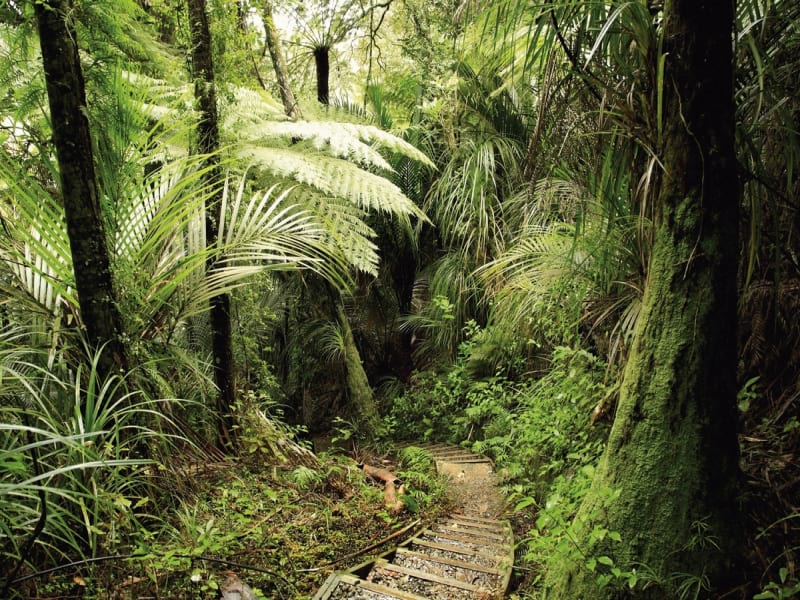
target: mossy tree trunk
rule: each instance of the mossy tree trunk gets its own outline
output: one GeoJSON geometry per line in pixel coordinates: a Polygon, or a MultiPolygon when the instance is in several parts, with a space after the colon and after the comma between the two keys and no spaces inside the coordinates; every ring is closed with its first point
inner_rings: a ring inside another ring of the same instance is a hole
{"type": "Polygon", "coordinates": [[[374,435],[379,425],[379,416],[373,392],[364,369],[346,313],[341,298],[336,304],[337,317],[341,328],[343,340],[343,350],[345,366],[348,398],[350,409],[357,422],[359,431],[369,436],[374,435]]]}
{"type": "Polygon", "coordinates": [[[58,162],[62,196],[82,320],[90,346],[95,349],[105,347],[99,359],[99,370],[105,375],[127,369],[128,363],[123,337],[123,322],[116,300],[93,160],[92,144],[87,113],[85,86],[78,50],[76,32],[69,19],[72,4],[71,0],[48,0],[35,3],[35,8],[50,111],[54,145],[58,162]]]}
{"type": "Polygon", "coordinates": [[[595,574],[586,569],[587,561],[607,554],[623,571],[642,564],[665,576],[681,573],[708,576],[717,586],[735,574],[729,563],[736,554],[736,497],[738,473],[736,394],[737,223],[739,199],[734,141],[732,30],[734,3],[705,0],[672,0],[665,9],[665,51],[663,176],[654,223],[655,237],[641,315],[623,381],[618,409],[606,451],[572,528],[582,558],[551,570],[548,583],[555,598],[668,597],[668,591],[657,587],[644,591],[598,591],[595,574]],[[621,542],[596,540],[601,529],[620,533],[621,542]]]}
{"type": "MultiPolygon", "coordinates": [[[[204,156],[205,182],[213,191],[206,206],[206,218],[205,229],[207,246],[212,246],[217,243],[221,214],[223,179],[219,161],[219,140],[218,115],[213,65],[211,35],[209,27],[205,0],[187,0],[192,46],[192,73],[195,84],[195,95],[199,113],[197,151],[204,156]]],[[[221,443],[229,448],[234,444],[232,408],[235,400],[235,369],[232,346],[231,301],[229,295],[221,294],[210,299],[210,317],[213,365],[215,382],[219,390],[217,401],[218,431],[221,443]]],[[[212,267],[215,257],[210,256],[208,267],[212,267]]]]}
{"type": "MultiPolygon", "coordinates": [[[[379,417],[374,395],[368,381],[344,306],[341,295],[334,291],[329,283],[325,283],[333,305],[335,306],[336,316],[342,331],[343,336],[347,391],[350,408],[358,422],[361,433],[370,436],[374,435],[379,425],[379,417]]],[[[329,105],[329,47],[321,46],[314,49],[318,101],[324,105],[329,105]]]]}

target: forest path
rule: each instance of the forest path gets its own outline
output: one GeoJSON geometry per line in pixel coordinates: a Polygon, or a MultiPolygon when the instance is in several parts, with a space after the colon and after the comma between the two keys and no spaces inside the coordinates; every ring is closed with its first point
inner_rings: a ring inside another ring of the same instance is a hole
{"type": "Polygon", "coordinates": [[[415,600],[430,599],[441,600],[470,599],[485,600],[502,598],[508,585],[513,563],[513,536],[509,522],[501,519],[506,505],[497,487],[493,466],[489,459],[464,449],[444,444],[418,444],[432,454],[439,472],[449,477],[455,508],[450,514],[418,532],[395,548],[346,572],[333,573],[315,595],[314,600],[415,600]]]}

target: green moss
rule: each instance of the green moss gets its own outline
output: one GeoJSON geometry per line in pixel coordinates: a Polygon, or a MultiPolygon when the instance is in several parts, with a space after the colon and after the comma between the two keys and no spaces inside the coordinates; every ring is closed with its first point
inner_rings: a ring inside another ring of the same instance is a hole
{"type": "Polygon", "coordinates": [[[379,425],[379,417],[376,402],[365,371],[343,306],[340,302],[337,306],[337,316],[343,333],[344,357],[346,372],[347,389],[352,413],[359,426],[360,431],[370,437],[374,435],[379,425]]]}
{"type": "MultiPolygon", "coordinates": [[[[587,569],[586,564],[598,556],[611,556],[615,567],[627,572],[645,566],[665,581],[673,573],[701,574],[723,570],[724,553],[708,545],[708,534],[716,537],[715,543],[725,548],[728,493],[716,485],[726,477],[715,478],[708,475],[730,465],[730,447],[709,448],[709,430],[713,429],[714,407],[725,402],[723,384],[717,392],[709,375],[709,353],[715,352],[715,314],[718,303],[709,269],[692,267],[692,277],[686,277],[686,265],[691,262],[693,249],[662,226],[657,235],[636,341],[626,369],[616,420],[592,487],[575,520],[572,533],[581,547],[581,554],[574,563],[554,565],[548,577],[549,588],[556,598],[620,597],[620,591],[609,585],[601,594],[596,581],[607,571],[587,569]],[[705,548],[694,548],[699,523],[709,524],[705,548]],[[599,528],[619,533],[620,543],[605,537],[601,540],[591,534],[599,528]],[[609,503],[609,487],[619,494],[609,503]]],[[[635,597],[664,597],[664,588],[652,585],[648,592],[636,592],[635,597]]]]}

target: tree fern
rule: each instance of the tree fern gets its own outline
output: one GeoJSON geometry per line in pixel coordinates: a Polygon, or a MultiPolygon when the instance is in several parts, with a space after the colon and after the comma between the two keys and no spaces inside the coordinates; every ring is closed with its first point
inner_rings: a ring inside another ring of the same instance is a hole
{"type": "Polygon", "coordinates": [[[296,152],[288,149],[248,145],[239,150],[240,156],[259,165],[277,175],[312,187],[328,195],[346,198],[364,210],[375,211],[404,218],[415,216],[421,219],[425,219],[424,213],[410,200],[401,191],[398,187],[385,178],[366,171],[349,162],[316,152],[296,152]]]}

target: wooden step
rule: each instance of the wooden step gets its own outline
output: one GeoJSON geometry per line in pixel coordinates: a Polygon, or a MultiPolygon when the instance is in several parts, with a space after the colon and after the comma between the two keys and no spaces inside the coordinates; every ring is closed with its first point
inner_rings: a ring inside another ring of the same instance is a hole
{"type": "Polygon", "coordinates": [[[463,527],[478,530],[487,531],[498,534],[505,534],[509,531],[508,526],[498,521],[491,523],[483,523],[461,519],[457,516],[450,516],[443,522],[448,524],[452,523],[458,527],[463,527]]]}
{"type": "Polygon", "coordinates": [[[413,538],[410,545],[417,545],[440,550],[447,552],[469,556],[476,556],[492,560],[496,565],[506,559],[496,554],[474,549],[459,545],[436,542],[419,538],[413,538]]]}
{"type": "Polygon", "coordinates": [[[463,534],[476,538],[483,539],[499,543],[503,543],[507,540],[507,536],[500,533],[491,532],[484,529],[474,529],[462,524],[453,524],[437,523],[432,526],[432,530],[436,532],[463,534]]]}
{"type": "MultiPolygon", "coordinates": [[[[415,594],[387,586],[363,580],[351,575],[343,573],[338,573],[330,576],[316,594],[312,600],[328,600],[340,586],[348,586],[354,588],[354,592],[347,592],[356,594],[359,588],[372,593],[380,595],[390,600],[428,600],[426,597],[415,594]]],[[[357,600],[361,598],[357,595],[349,596],[357,600]]]]}
{"type": "Polygon", "coordinates": [[[477,592],[482,589],[478,586],[451,578],[438,576],[421,570],[397,565],[388,562],[384,560],[376,563],[376,569],[380,569],[405,575],[429,582],[473,592],[477,592]]]}
{"type": "Polygon", "coordinates": [[[449,532],[438,532],[430,529],[426,529],[420,534],[431,537],[469,544],[471,544],[477,547],[488,547],[494,549],[499,549],[506,545],[505,544],[496,542],[489,542],[483,539],[478,539],[465,535],[460,535],[449,532]]]}
{"type": "Polygon", "coordinates": [[[502,575],[502,571],[494,567],[490,567],[472,562],[462,561],[416,551],[403,547],[399,547],[396,551],[400,554],[411,556],[425,560],[431,561],[454,567],[495,575],[502,575]]]}
{"type": "Polygon", "coordinates": [[[496,525],[502,523],[496,519],[482,517],[468,514],[457,513],[448,517],[465,521],[483,524],[496,525]]]}

